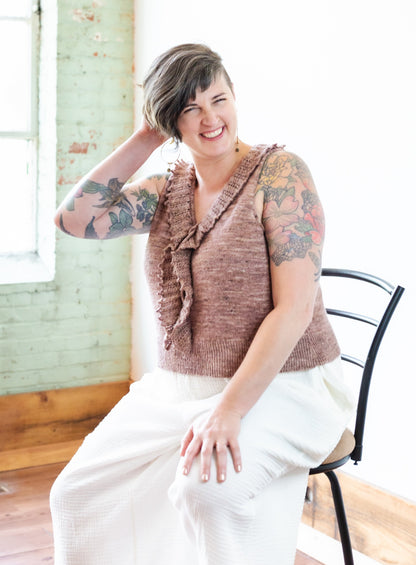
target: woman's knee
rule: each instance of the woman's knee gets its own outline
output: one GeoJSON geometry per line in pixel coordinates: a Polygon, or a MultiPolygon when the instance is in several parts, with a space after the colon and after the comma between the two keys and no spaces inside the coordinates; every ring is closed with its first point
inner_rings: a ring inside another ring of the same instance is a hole
{"type": "Polygon", "coordinates": [[[49,500],[50,498],[50,505],[52,512],[57,508],[64,506],[64,499],[66,498],[64,494],[65,490],[65,481],[61,479],[62,472],[55,480],[50,491],[49,500]]]}
{"type": "Polygon", "coordinates": [[[80,482],[68,468],[65,468],[57,477],[52,486],[50,493],[50,502],[51,510],[62,508],[70,508],[73,501],[79,500],[80,496],[84,501],[86,494],[85,489],[82,489],[82,482],[80,482]]]}
{"type": "Polygon", "coordinates": [[[224,482],[218,482],[213,472],[209,481],[202,481],[198,472],[192,472],[186,476],[178,474],[175,480],[169,490],[169,496],[174,505],[180,510],[185,510],[189,513],[194,514],[206,514],[215,513],[219,507],[224,511],[233,512],[239,514],[252,514],[248,507],[252,497],[249,491],[245,488],[243,477],[233,471],[224,482]]]}

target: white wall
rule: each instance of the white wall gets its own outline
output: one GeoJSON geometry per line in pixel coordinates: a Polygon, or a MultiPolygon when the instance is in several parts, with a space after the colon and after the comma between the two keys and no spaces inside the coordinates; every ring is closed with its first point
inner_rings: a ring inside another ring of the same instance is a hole
{"type": "MultiPolygon", "coordinates": [[[[413,217],[416,200],[413,162],[416,154],[416,128],[414,71],[416,7],[412,0],[352,0],[345,2],[330,0],[259,0],[255,2],[212,0],[208,3],[191,0],[136,0],[137,4],[137,81],[143,79],[143,71],[156,55],[174,44],[191,41],[204,42],[221,53],[235,84],[240,117],[239,136],[248,143],[280,142],[305,159],[311,169],[325,207],[327,219],[327,237],[324,264],[369,271],[406,286],[406,292],[380,353],[368,416],[366,450],[361,465],[348,471],[405,497],[416,500],[416,486],[413,480],[416,378],[413,360],[416,276],[413,264],[413,217]]],[[[136,245],[137,263],[133,276],[138,294],[134,322],[136,332],[135,361],[136,375],[154,363],[151,333],[148,328],[147,298],[140,277],[140,255],[143,244],[142,238],[136,245]]],[[[163,165],[156,157],[148,169],[163,165]]]]}

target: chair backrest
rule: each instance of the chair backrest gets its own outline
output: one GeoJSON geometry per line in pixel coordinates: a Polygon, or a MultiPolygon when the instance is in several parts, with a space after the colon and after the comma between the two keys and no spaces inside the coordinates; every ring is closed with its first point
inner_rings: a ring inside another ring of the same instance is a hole
{"type": "Polygon", "coordinates": [[[381,315],[376,319],[360,313],[350,311],[327,308],[327,313],[331,316],[335,316],[354,320],[375,327],[365,358],[358,358],[345,352],[341,343],[341,357],[345,361],[361,368],[362,370],[354,433],[356,444],[355,448],[351,454],[351,459],[355,460],[355,464],[362,459],[364,429],[369,391],[374,366],[381,342],[391,318],[404,291],[403,286],[394,286],[382,279],[373,275],[352,270],[325,268],[321,270],[323,277],[338,277],[358,280],[365,284],[374,285],[388,294],[387,302],[381,315]]]}

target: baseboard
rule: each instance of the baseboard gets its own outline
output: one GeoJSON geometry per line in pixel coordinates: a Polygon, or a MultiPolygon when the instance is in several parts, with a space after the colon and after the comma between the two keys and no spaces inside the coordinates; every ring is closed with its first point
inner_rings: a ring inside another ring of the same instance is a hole
{"type": "Polygon", "coordinates": [[[23,448],[2,452],[0,454],[0,471],[6,471],[38,466],[69,461],[81,444],[82,440],[76,440],[64,442],[57,444],[47,444],[35,447],[23,448]]]}
{"type": "Polygon", "coordinates": [[[87,434],[91,432],[102,419],[128,390],[130,382],[124,381],[38,392],[0,396],[0,415],[2,426],[0,438],[0,471],[60,462],[69,460],[87,434]]]}
{"type": "MultiPolygon", "coordinates": [[[[416,504],[394,495],[345,473],[337,472],[341,486],[353,548],[362,553],[381,563],[391,565],[409,565],[415,562],[416,532],[416,504]]],[[[305,504],[302,522],[335,539],[339,539],[337,524],[329,482],[324,475],[310,476],[309,485],[312,495],[312,501],[305,504]]]]}

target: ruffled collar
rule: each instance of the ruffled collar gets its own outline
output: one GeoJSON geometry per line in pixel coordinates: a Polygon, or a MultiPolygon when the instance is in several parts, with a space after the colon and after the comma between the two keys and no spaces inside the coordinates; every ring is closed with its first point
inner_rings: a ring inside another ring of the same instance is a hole
{"type": "Polygon", "coordinates": [[[157,310],[160,321],[165,331],[164,347],[168,350],[172,345],[186,353],[192,350],[192,331],[190,321],[190,315],[193,298],[191,263],[192,252],[199,247],[204,237],[215,225],[217,221],[238,195],[264,156],[280,148],[276,145],[258,145],[252,147],[249,152],[242,160],[224,188],[216,199],[206,215],[200,223],[196,223],[194,211],[194,192],[196,184],[195,167],[183,161],[178,162],[167,183],[164,202],[170,236],[170,240],[163,252],[163,257],[160,265],[158,294],[159,298],[157,310]]]}

